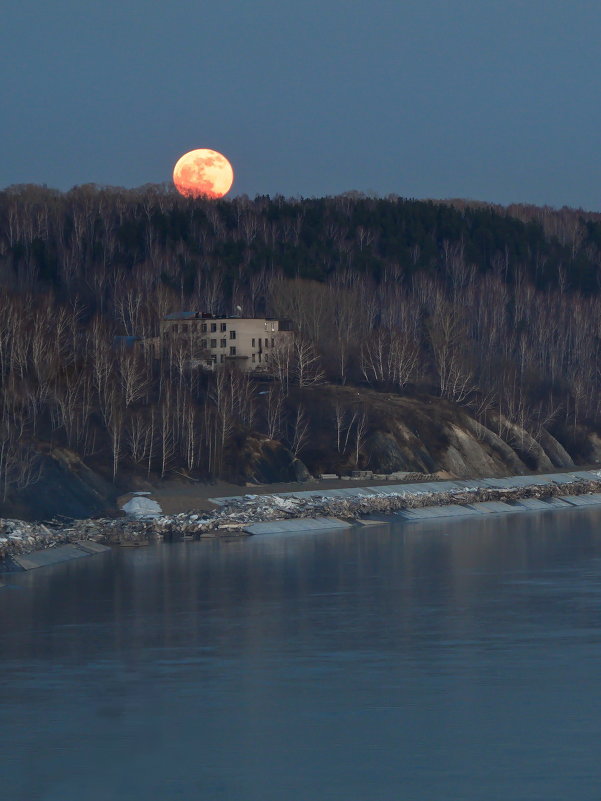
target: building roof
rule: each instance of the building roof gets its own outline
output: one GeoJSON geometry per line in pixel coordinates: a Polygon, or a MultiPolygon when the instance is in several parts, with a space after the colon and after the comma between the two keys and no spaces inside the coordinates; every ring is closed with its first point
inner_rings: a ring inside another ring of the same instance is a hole
{"type": "Polygon", "coordinates": [[[245,317],[241,315],[221,315],[189,311],[178,311],[166,315],[161,319],[166,320],[182,320],[197,319],[206,321],[207,320],[261,320],[275,321],[279,318],[265,317],[245,317]]]}
{"type": "Polygon", "coordinates": [[[197,312],[190,312],[180,311],[165,315],[162,319],[167,320],[193,319],[195,319],[197,312]]]}

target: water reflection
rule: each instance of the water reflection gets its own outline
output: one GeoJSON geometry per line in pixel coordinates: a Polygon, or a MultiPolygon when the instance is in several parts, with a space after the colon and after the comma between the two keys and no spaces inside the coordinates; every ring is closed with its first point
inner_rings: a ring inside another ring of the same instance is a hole
{"type": "Polygon", "coordinates": [[[22,591],[0,591],[0,622],[3,681],[0,685],[0,731],[11,733],[0,755],[0,771],[10,797],[31,799],[120,798],[362,799],[433,798],[588,798],[583,776],[598,776],[597,745],[601,727],[596,670],[600,656],[601,542],[599,511],[584,510],[378,527],[326,534],[167,544],[141,549],[127,549],[10,578],[22,591]]]}

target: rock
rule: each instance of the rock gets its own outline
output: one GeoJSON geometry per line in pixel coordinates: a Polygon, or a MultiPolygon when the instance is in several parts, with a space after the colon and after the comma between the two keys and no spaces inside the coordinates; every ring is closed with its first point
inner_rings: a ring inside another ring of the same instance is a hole
{"type": "Polygon", "coordinates": [[[2,505],[2,513],[7,515],[22,514],[31,519],[47,519],[57,515],[65,517],[88,518],[94,515],[106,514],[115,510],[114,501],[117,494],[115,487],[90,468],[73,452],[65,448],[41,447],[41,463],[42,473],[40,481],[15,493],[12,505],[7,503],[2,505]]]}
{"type": "Polygon", "coordinates": [[[471,433],[474,437],[488,453],[495,466],[490,475],[502,476],[508,473],[519,475],[527,472],[527,467],[512,448],[495,432],[467,415],[463,421],[464,428],[471,433]]]}
{"type": "Polygon", "coordinates": [[[538,471],[548,470],[552,470],[553,464],[541,445],[536,441],[530,433],[520,426],[510,421],[502,415],[494,415],[493,418],[498,426],[503,439],[515,452],[526,466],[530,469],[538,471]]]}
{"type": "Polygon", "coordinates": [[[291,467],[294,476],[294,480],[298,482],[303,482],[311,480],[312,477],[309,471],[303,462],[299,458],[294,458],[291,467]]]}
{"type": "Polygon", "coordinates": [[[440,458],[441,467],[457,477],[467,477],[471,475],[496,475],[503,472],[501,464],[493,456],[482,440],[478,440],[472,432],[451,423],[448,428],[448,435],[449,443],[444,454],[440,458]]]}
{"type": "Polygon", "coordinates": [[[378,471],[387,473],[402,470],[407,467],[407,460],[394,436],[390,433],[382,431],[375,431],[368,438],[365,445],[365,449],[369,455],[369,463],[377,466],[378,471]]]}
{"type": "Polygon", "coordinates": [[[570,468],[574,466],[574,461],[560,442],[551,435],[546,429],[542,428],[539,435],[539,441],[545,452],[554,466],[560,468],[570,468]]]}
{"type": "Polygon", "coordinates": [[[298,459],[279,441],[268,439],[259,435],[249,435],[246,440],[237,458],[237,479],[242,483],[249,482],[265,484],[271,483],[309,480],[311,476],[305,465],[298,459]]]}
{"type": "Polygon", "coordinates": [[[596,462],[601,462],[601,438],[594,432],[590,432],[587,437],[588,450],[588,454],[591,461],[596,462]]]}

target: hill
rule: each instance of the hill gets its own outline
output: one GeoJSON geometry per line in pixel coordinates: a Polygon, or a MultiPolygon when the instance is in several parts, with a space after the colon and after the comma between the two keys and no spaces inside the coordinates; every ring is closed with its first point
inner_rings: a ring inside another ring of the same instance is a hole
{"type": "MultiPolygon", "coordinates": [[[[384,397],[394,405],[394,415],[413,420],[419,409],[439,410],[430,420],[431,440],[449,436],[442,409],[467,417],[514,448],[520,437],[532,451],[549,447],[548,435],[555,435],[575,459],[595,459],[593,439],[600,423],[601,215],[577,210],[516,206],[505,208],[459,200],[441,202],[353,195],[317,199],[239,198],[229,201],[188,200],[161,186],[129,191],[84,185],[64,194],[32,185],[0,192],[0,503],[13,504],[43,476],[41,450],[67,449],[116,484],[134,475],[157,478],[182,469],[199,478],[240,478],[267,441],[279,443],[314,471],[329,465],[383,467],[383,450],[366,444],[375,433],[390,434],[378,421],[384,397]],[[227,314],[239,308],[248,316],[270,315],[292,319],[297,345],[285,372],[267,382],[231,370],[209,375],[191,368],[182,354],[155,359],[150,348],[115,347],[118,337],[154,338],[164,314],[185,309],[227,314]],[[360,392],[361,408],[341,412],[351,391],[360,392]],[[345,449],[324,434],[346,427],[345,449]],[[318,400],[337,395],[327,416],[318,400]]],[[[522,469],[536,468],[537,459],[521,450],[522,469]]],[[[290,460],[275,458],[278,478],[290,460]]],[[[437,456],[430,459],[432,467],[448,469],[437,456]]]]}

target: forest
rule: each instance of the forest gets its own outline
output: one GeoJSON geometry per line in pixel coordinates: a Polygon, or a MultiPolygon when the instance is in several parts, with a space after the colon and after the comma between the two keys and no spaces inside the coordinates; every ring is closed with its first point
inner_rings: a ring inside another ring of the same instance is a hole
{"type": "Polygon", "coordinates": [[[520,425],[535,438],[541,430],[595,429],[601,421],[601,215],[577,210],[514,205],[506,208],[463,200],[433,201],[370,197],[354,193],[325,198],[241,197],[223,201],[183,199],[168,186],[148,186],[133,190],[83,185],[65,193],[33,185],[11,187],[0,193],[0,501],[41,478],[40,442],[65,446],[102,469],[114,481],[133,471],[158,479],[174,471],[203,478],[236,477],[237,456],[249,438],[280,441],[312,469],[364,466],[368,458],[361,447],[371,424],[369,405],[335,404],[331,422],[319,420],[320,408],[313,402],[316,385],[366,387],[399,395],[439,397],[465,408],[483,424],[495,414],[520,425]],[[143,343],[157,336],[162,316],[182,309],[232,315],[238,308],[246,316],[289,318],[295,331],[293,347],[268,380],[225,368],[210,374],[191,366],[185,347],[175,347],[159,357],[143,343]],[[311,464],[311,442],[317,431],[330,435],[331,464],[311,464]]]}

